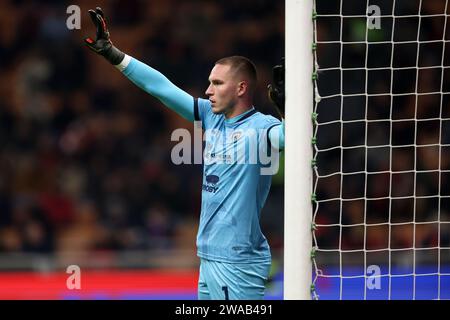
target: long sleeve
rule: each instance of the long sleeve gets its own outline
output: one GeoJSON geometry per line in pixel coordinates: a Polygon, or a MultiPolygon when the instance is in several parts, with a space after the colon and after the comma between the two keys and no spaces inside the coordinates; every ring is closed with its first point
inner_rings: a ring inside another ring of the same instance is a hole
{"type": "Polygon", "coordinates": [[[176,86],[160,72],[134,58],[130,57],[130,60],[128,64],[121,72],[136,85],[159,100],[165,105],[189,121],[194,121],[194,101],[193,97],[176,86]]]}

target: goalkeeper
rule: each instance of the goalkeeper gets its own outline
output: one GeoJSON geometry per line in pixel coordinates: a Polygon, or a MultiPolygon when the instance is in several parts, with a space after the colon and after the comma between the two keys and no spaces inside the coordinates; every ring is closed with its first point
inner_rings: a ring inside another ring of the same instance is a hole
{"type": "MultiPolygon", "coordinates": [[[[271,186],[271,175],[261,175],[261,164],[247,164],[206,161],[220,158],[225,155],[230,147],[245,148],[245,143],[240,138],[242,133],[252,129],[257,135],[258,146],[264,142],[272,147],[265,147],[269,150],[284,149],[284,123],[273,117],[258,113],[253,106],[253,95],[255,91],[257,79],[256,70],[253,63],[244,57],[235,56],[224,58],[216,62],[209,76],[209,86],[205,92],[209,99],[195,98],[173,84],[160,72],[122,52],[112,44],[103,12],[99,7],[89,13],[96,27],[96,39],[86,38],[85,43],[92,50],[105,58],[135,84],[158,99],[165,105],[189,121],[201,121],[205,133],[210,129],[217,129],[220,134],[207,135],[204,159],[201,214],[197,238],[197,253],[200,259],[200,272],[198,284],[198,299],[263,299],[265,290],[265,284],[269,276],[271,257],[269,245],[260,228],[260,214],[271,186]],[[233,132],[234,141],[224,143],[218,136],[233,132]]],[[[284,100],[284,66],[276,66],[274,70],[274,85],[269,87],[269,95],[283,116],[284,100]]]]}

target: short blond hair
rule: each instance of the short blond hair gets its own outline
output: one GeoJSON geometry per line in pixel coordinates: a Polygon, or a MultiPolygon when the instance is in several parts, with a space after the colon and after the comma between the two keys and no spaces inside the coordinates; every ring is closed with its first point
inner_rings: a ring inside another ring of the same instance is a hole
{"type": "Polygon", "coordinates": [[[219,60],[214,64],[226,65],[230,66],[230,70],[236,74],[241,74],[245,76],[249,81],[249,86],[252,93],[254,92],[256,87],[257,81],[257,73],[256,68],[253,62],[249,59],[245,57],[241,56],[229,56],[219,60]]]}

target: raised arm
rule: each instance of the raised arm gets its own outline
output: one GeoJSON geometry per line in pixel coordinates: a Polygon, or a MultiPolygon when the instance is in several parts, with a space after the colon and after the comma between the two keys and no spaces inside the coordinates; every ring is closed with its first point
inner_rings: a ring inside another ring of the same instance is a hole
{"type": "Polygon", "coordinates": [[[125,54],[118,49],[112,44],[104,15],[101,8],[97,7],[96,10],[88,10],[92,20],[96,26],[96,41],[89,37],[85,39],[85,44],[94,52],[102,56],[108,61],[115,66],[127,77],[134,83],[142,89],[155,97],[168,107],[189,121],[194,121],[194,101],[193,97],[176,86],[158,71],[132,57],[125,54]]]}
{"type": "Polygon", "coordinates": [[[176,86],[161,73],[153,68],[126,54],[124,59],[120,64],[116,66],[124,75],[139,87],[159,100],[168,107],[173,110],[186,119],[190,121],[194,121],[194,98],[190,95],[176,86]]]}

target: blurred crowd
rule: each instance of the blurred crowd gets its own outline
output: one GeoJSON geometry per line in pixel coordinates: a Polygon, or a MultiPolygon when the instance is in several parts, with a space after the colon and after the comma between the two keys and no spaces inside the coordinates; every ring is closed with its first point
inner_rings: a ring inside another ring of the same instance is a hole
{"type": "MultiPolygon", "coordinates": [[[[177,143],[170,140],[172,130],[183,127],[193,131],[193,125],[166,108],[158,101],[135,86],[104,60],[84,47],[83,37],[95,35],[95,29],[87,13],[88,9],[101,6],[106,14],[112,39],[121,50],[158,69],[177,85],[193,95],[203,97],[208,84],[209,73],[215,61],[223,57],[236,54],[247,56],[256,63],[259,73],[259,88],[256,106],[261,112],[274,114],[264,90],[270,79],[272,65],[278,63],[284,52],[284,9],[282,1],[170,1],[166,0],[56,1],[33,1],[7,0],[0,3],[0,253],[62,253],[86,250],[90,251],[190,249],[194,252],[200,205],[202,166],[198,165],[173,165],[170,158],[172,147],[177,143]],[[81,8],[81,30],[68,30],[66,8],[74,3],[81,8]]],[[[263,228],[275,250],[282,245],[283,205],[282,179],[276,179],[264,213],[263,228]]]]}

